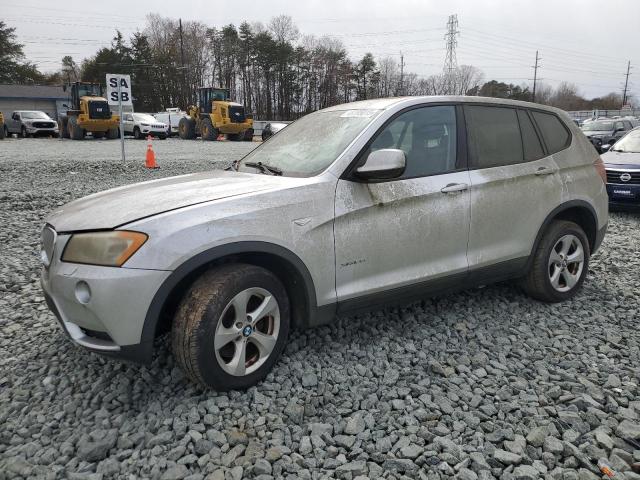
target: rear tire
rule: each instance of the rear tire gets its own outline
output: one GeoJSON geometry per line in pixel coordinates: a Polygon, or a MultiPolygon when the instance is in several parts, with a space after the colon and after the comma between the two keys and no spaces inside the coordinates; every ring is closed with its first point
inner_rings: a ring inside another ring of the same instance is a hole
{"type": "Polygon", "coordinates": [[[77,121],[77,117],[73,116],[68,119],[68,130],[71,140],[80,140],[84,139],[85,133],[82,128],[78,126],[77,121]]]}
{"type": "Polygon", "coordinates": [[[180,303],[172,327],[172,348],[177,361],[191,379],[203,385],[217,390],[246,389],[256,384],[268,374],[284,349],[289,330],[289,304],[285,289],[276,276],[269,271],[259,267],[243,264],[228,264],[208,271],[195,281],[180,303]]]}
{"type": "Polygon", "coordinates": [[[119,138],[119,128],[110,128],[106,133],[107,139],[115,139],[119,138]]]}
{"type": "Polygon", "coordinates": [[[590,254],[589,242],[582,228],[573,222],[561,220],[552,222],[544,234],[535,252],[530,270],[522,282],[522,286],[526,293],[535,299],[551,303],[561,302],[569,299],[576,295],[583,283],[588,270],[590,254]]]}
{"type": "Polygon", "coordinates": [[[247,129],[243,134],[243,140],[252,142],[253,141],[254,133],[255,133],[253,128],[249,128],[251,129],[247,129]]]}
{"type": "Polygon", "coordinates": [[[192,118],[188,117],[184,117],[180,119],[178,128],[179,134],[180,139],[194,139],[196,135],[195,132],[195,122],[192,118]]]}
{"type": "Polygon", "coordinates": [[[6,126],[4,125],[2,125],[0,129],[0,139],[4,139],[7,135],[6,126]]]}
{"type": "Polygon", "coordinates": [[[218,130],[214,128],[210,118],[203,118],[201,125],[201,136],[203,140],[210,141],[216,141],[219,134],[218,130]]]}

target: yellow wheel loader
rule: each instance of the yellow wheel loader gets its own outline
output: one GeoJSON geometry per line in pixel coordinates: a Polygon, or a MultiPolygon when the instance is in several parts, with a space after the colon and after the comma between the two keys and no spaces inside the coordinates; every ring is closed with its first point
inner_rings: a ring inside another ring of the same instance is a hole
{"type": "Polygon", "coordinates": [[[4,139],[7,133],[4,121],[4,117],[1,111],[0,113],[0,139],[4,139]]]}
{"type": "Polygon", "coordinates": [[[91,133],[94,138],[105,138],[114,139],[119,137],[119,116],[112,114],[107,101],[103,96],[102,86],[99,84],[83,82],[71,83],[68,104],[63,105],[68,109],[66,113],[61,115],[59,121],[59,132],[62,137],[77,140],[84,139],[86,133],[91,133]]]}
{"type": "Polygon", "coordinates": [[[243,105],[229,100],[229,90],[223,88],[206,87],[198,89],[198,106],[191,105],[187,109],[187,116],[180,119],[178,130],[181,139],[193,139],[200,135],[203,140],[215,141],[220,134],[224,134],[228,140],[237,141],[241,140],[252,141],[254,132],[252,116],[246,113],[243,105]]]}

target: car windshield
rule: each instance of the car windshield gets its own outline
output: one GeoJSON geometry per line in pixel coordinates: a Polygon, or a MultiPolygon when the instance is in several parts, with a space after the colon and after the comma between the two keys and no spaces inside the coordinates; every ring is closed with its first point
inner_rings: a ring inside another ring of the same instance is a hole
{"type": "Polygon", "coordinates": [[[287,176],[313,176],[324,170],[333,163],[344,150],[369,123],[376,117],[380,110],[353,110],[323,111],[310,114],[292,123],[243,158],[238,165],[238,169],[243,168],[244,163],[261,163],[266,166],[278,168],[287,176]]]}
{"type": "Polygon", "coordinates": [[[585,131],[613,131],[613,122],[607,121],[595,121],[588,123],[584,124],[582,128],[584,132],[585,131]]]}
{"type": "Polygon", "coordinates": [[[22,119],[50,119],[50,118],[47,114],[43,112],[39,112],[35,111],[36,112],[21,112],[20,114],[22,119]]]}
{"type": "Polygon", "coordinates": [[[633,130],[621,139],[612,147],[612,151],[628,153],[640,153],[640,130],[633,130]]]}
{"type": "Polygon", "coordinates": [[[152,123],[156,121],[156,120],[152,115],[146,114],[137,113],[133,114],[135,120],[142,122],[148,122],[152,123]]]}

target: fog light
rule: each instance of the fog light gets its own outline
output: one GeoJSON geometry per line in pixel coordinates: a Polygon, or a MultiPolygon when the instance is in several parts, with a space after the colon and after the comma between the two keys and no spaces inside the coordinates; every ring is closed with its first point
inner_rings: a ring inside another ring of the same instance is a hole
{"type": "Polygon", "coordinates": [[[76,298],[80,303],[85,304],[89,303],[91,296],[91,291],[89,285],[84,281],[79,281],[76,285],[75,290],[75,294],[76,298]]]}

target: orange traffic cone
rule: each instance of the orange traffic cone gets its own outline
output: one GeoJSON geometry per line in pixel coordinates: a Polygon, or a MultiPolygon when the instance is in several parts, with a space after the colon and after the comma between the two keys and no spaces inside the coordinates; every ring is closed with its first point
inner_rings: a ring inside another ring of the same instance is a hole
{"type": "Polygon", "coordinates": [[[156,169],[160,167],[156,164],[155,154],[152,147],[152,137],[150,134],[147,139],[148,141],[147,145],[146,158],[145,167],[151,169],[156,169]]]}

